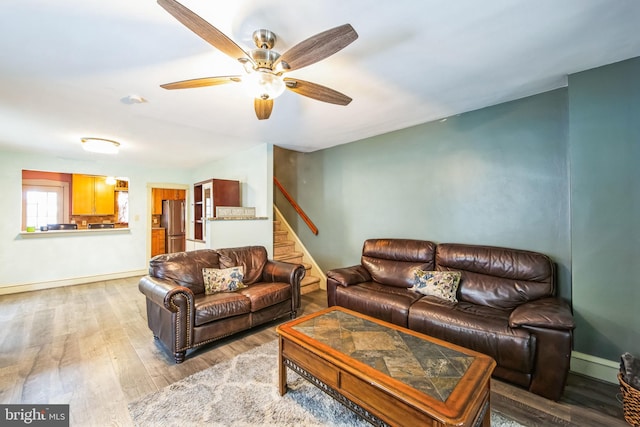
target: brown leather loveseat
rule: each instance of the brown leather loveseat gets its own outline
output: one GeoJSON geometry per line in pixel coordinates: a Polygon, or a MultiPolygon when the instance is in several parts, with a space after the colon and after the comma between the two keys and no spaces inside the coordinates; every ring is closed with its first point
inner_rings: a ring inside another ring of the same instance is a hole
{"type": "Polygon", "coordinates": [[[494,247],[443,243],[437,245],[430,241],[399,239],[371,239],[364,242],[360,265],[332,270],[327,273],[327,294],[329,306],[338,305],[489,355],[496,360],[495,377],[520,385],[537,394],[553,400],[560,400],[569,369],[574,322],[569,305],[555,296],[555,264],[546,256],[536,252],[494,247]],[[457,302],[421,294],[411,289],[415,281],[415,268],[425,271],[460,271],[460,279],[456,295],[457,302]]]}
{"type": "Polygon", "coordinates": [[[155,336],[173,353],[176,363],[183,362],[187,350],[222,338],[284,316],[295,318],[300,304],[300,282],[306,272],[302,265],[268,260],[266,249],[261,246],[244,247],[214,250],[208,249],[159,255],[150,260],[149,274],[140,280],[139,289],[146,297],[148,325],[155,336]],[[205,293],[203,269],[226,269],[242,265],[244,276],[242,282],[247,287],[231,292],[205,293]]]}

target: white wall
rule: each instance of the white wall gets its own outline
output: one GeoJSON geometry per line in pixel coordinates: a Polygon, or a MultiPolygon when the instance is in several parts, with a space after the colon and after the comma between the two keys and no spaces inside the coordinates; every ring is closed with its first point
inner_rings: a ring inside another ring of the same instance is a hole
{"type": "MultiPolygon", "coordinates": [[[[149,186],[153,183],[184,185],[191,186],[195,182],[209,178],[236,179],[242,181],[243,205],[255,206],[258,215],[272,217],[272,165],[273,153],[272,146],[264,144],[256,148],[207,165],[194,170],[160,168],[156,169],[127,165],[112,158],[90,162],[4,151],[0,151],[0,185],[3,190],[0,205],[2,216],[0,223],[0,294],[35,289],[45,288],[143,274],[148,269],[150,223],[149,186]],[[129,198],[129,232],[79,234],[41,237],[30,236],[25,238],[20,235],[21,221],[22,169],[59,172],[122,176],[130,177],[129,198]]],[[[269,224],[269,235],[272,242],[272,226],[270,221],[263,221],[269,224]]]]}
{"type": "Polygon", "coordinates": [[[148,258],[148,231],[150,227],[150,217],[147,204],[147,182],[173,182],[177,184],[189,184],[187,171],[181,170],[169,171],[165,169],[147,169],[136,166],[129,166],[111,158],[90,162],[3,151],[0,155],[0,185],[3,189],[3,196],[0,200],[0,211],[3,215],[0,224],[0,294],[4,293],[57,286],[133,275],[146,271],[148,258]],[[130,178],[129,197],[129,231],[113,233],[86,233],[22,237],[19,233],[21,228],[22,169],[58,172],[124,176],[130,178]]]}
{"type": "Polygon", "coordinates": [[[207,247],[216,248],[222,247],[252,245],[261,245],[266,247],[269,257],[272,257],[273,225],[273,145],[263,144],[252,149],[237,153],[224,159],[212,163],[204,167],[199,168],[194,172],[193,181],[197,182],[212,178],[236,180],[241,181],[241,206],[256,208],[256,216],[269,218],[266,220],[231,222],[224,221],[208,222],[207,241],[207,247]]]}
{"type": "Polygon", "coordinates": [[[252,149],[240,152],[196,169],[192,175],[193,183],[214,178],[221,179],[237,180],[241,182],[241,197],[242,206],[249,207],[256,207],[256,216],[264,216],[272,219],[273,213],[273,145],[263,144],[252,149]]]}

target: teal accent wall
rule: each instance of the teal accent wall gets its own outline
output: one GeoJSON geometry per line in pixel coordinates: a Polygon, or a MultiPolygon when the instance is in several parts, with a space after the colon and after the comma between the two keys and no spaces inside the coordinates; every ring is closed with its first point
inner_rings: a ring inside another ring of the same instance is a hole
{"type": "Polygon", "coordinates": [[[434,122],[309,154],[275,150],[275,174],[293,193],[321,231],[314,237],[278,193],[275,200],[323,269],[358,264],[363,240],[373,237],[410,237],[445,242],[488,244],[534,250],[549,254],[559,266],[559,295],[571,300],[577,327],[574,333],[574,350],[616,362],[625,350],[640,356],[640,57],[568,76],[568,87],[452,117],[445,122],[434,122]]]}
{"type": "Polygon", "coordinates": [[[304,154],[276,148],[274,173],[318,227],[319,234],[314,236],[281,195],[275,192],[276,203],[323,270],[358,264],[364,239],[380,237],[408,238],[510,247],[538,251],[550,255],[558,265],[560,294],[569,301],[571,297],[570,217],[567,154],[567,92],[564,88],[448,118],[316,152],[304,154]]]}
{"type": "Polygon", "coordinates": [[[569,76],[571,191],[571,214],[573,293],[573,306],[578,325],[575,335],[575,350],[611,360],[619,360],[620,354],[628,351],[640,357],[640,57],[569,76]]]}

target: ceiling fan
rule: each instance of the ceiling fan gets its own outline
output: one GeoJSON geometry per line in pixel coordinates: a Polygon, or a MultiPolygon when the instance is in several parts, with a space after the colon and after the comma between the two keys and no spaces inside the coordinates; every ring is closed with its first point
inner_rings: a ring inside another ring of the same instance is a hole
{"type": "Polygon", "coordinates": [[[158,4],[184,25],[217,49],[240,62],[247,74],[239,75],[199,78],[169,83],[160,86],[165,89],[180,89],[212,86],[234,82],[244,82],[254,89],[254,109],[259,120],[268,119],[272,111],[274,99],[287,89],[298,94],[320,101],[340,105],[348,105],[352,99],[342,93],[318,84],[290,77],[283,77],[284,73],[302,68],[320,61],[332,55],[347,46],[359,37],[350,24],[345,24],[317,34],[297,44],[281,55],[272,49],[276,41],[276,36],[273,32],[263,29],[256,30],[252,35],[257,48],[247,52],[219,30],[175,0],[157,0],[158,4]]]}

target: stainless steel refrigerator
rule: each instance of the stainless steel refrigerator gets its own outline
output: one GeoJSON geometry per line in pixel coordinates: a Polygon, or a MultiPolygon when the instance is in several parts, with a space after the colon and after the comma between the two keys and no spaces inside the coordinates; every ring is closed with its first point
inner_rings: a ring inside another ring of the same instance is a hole
{"type": "Polygon", "coordinates": [[[162,205],[161,226],[165,228],[166,238],[166,252],[168,253],[181,252],[185,250],[185,200],[163,200],[162,205]]]}

